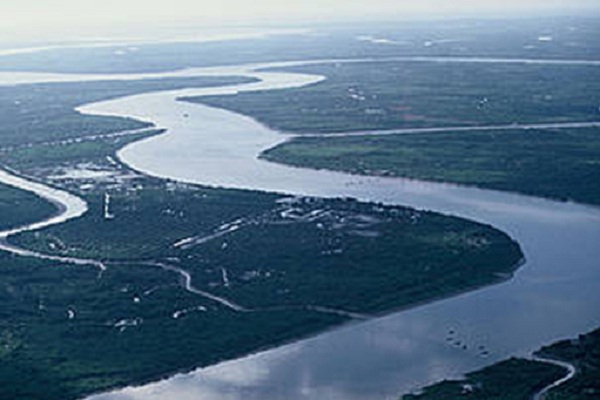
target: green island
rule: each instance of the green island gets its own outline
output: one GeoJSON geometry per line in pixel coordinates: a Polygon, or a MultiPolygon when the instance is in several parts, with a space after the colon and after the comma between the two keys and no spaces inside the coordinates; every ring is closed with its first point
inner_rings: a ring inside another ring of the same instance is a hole
{"type": "Polygon", "coordinates": [[[448,182],[564,200],[569,200],[596,205],[600,204],[600,127],[594,128],[562,129],[453,132],[360,137],[299,138],[269,150],[261,156],[268,160],[297,166],[344,171],[357,174],[402,177],[432,181],[448,182]]]}
{"type": "Polygon", "coordinates": [[[600,117],[597,106],[600,102],[600,70],[597,66],[494,64],[488,65],[453,63],[379,62],[373,63],[318,65],[292,68],[296,71],[325,75],[328,79],[321,83],[300,89],[239,94],[235,96],[189,98],[185,100],[222,107],[251,116],[276,129],[299,133],[323,133],[322,137],[298,137],[262,154],[268,160],[303,167],[337,170],[359,174],[393,176],[447,182],[600,205],[600,128],[523,129],[452,131],[452,127],[597,121],[600,117]],[[379,135],[374,131],[433,127],[449,128],[447,132],[379,135]],[[328,133],[373,131],[367,136],[338,136],[328,133]]]}
{"type": "MultiPolygon", "coordinates": [[[[126,144],[161,132],[151,129],[122,136],[103,135],[118,129],[144,128],[133,121],[110,118],[92,118],[72,112],[74,106],[100,97],[88,84],[57,84],[0,89],[7,92],[40,93],[33,102],[13,104],[38,117],[35,133],[18,135],[4,125],[0,130],[10,144],[0,149],[0,163],[28,176],[79,195],[89,203],[89,212],[79,219],[39,231],[20,234],[10,242],[44,253],[103,260],[106,270],[0,253],[0,398],[65,400],[134,383],[141,383],[229,359],[311,335],[353,320],[359,320],[509,279],[523,257],[518,244],[495,228],[460,219],[406,208],[361,203],[348,199],[322,199],[279,196],[265,193],[207,188],[152,178],[136,172],[117,161],[114,153],[126,144]],[[64,116],[68,129],[60,129],[60,119],[52,116],[64,116]],[[70,96],[61,96],[62,91],[77,93],[77,102],[70,96]],[[192,287],[186,287],[184,272],[190,275],[192,287]],[[52,94],[51,110],[42,99],[52,94]],[[205,296],[204,291],[224,300],[220,302],[205,296]]],[[[13,199],[0,207],[2,215],[28,216],[14,221],[2,218],[3,229],[52,211],[44,201],[6,186],[0,186],[1,197],[13,199]]],[[[102,93],[103,99],[123,94],[124,82],[102,93]]],[[[149,90],[143,84],[127,93],[149,90]]],[[[178,86],[199,84],[181,81],[178,86]]]]}
{"type": "MultiPolygon", "coordinates": [[[[544,388],[567,374],[566,368],[540,361],[515,358],[511,358],[478,371],[467,374],[464,380],[445,381],[426,388],[419,394],[404,395],[401,400],[452,400],[467,399],[490,400],[527,400],[544,388]]],[[[545,394],[544,400],[588,400],[597,399],[600,392],[600,328],[571,340],[564,340],[543,348],[535,354],[546,359],[552,359],[570,363],[576,368],[576,373],[572,378],[545,394]]]]}

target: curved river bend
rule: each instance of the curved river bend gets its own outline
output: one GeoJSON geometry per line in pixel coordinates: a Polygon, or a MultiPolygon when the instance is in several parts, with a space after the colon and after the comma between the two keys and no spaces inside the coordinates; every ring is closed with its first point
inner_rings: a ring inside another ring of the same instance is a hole
{"type": "Polygon", "coordinates": [[[0,230],[0,250],[27,257],[32,257],[68,263],[93,266],[99,268],[101,274],[105,270],[105,266],[101,261],[58,256],[44,254],[29,250],[13,245],[8,242],[9,237],[24,232],[38,230],[54,225],[60,224],[79,217],[88,211],[87,203],[83,200],[65,191],[47,186],[27,179],[11,173],[8,171],[0,168],[0,183],[22,189],[33,193],[57,206],[58,212],[41,221],[36,222],[4,230],[0,230]]]}
{"type": "Polygon", "coordinates": [[[322,77],[288,73],[256,72],[256,66],[195,70],[196,74],[246,75],[261,78],[262,82],[228,87],[150,93],[84,106],[79,111],[95,114],[134,117],[168,129],[167,133],[129,145],[119,152],[120,159],[139,171],[153,175],[206,185],[325,197],[354,197],[361,200],[403,205],[455,215],[490,224],[508,233],[520,243],[528,261],[510,281],[449,299],[325,333],[316,337],[144,386],[93,396],[88,400],[161,399],[196,399],[209,400],[250,399],[262,400],[327,399],[336,400],[395,399],[400,394],[440,379],[454,377],[511,355],[527,354],[543,344],[591,330],[600,322],[600,292],[596,289],[600,278],[600,211],[596,208],[480,189],[402,179],[361,177],[341,173],[294,168],[257,160],[260,152],[290,138],[273,131],[245,116],[214,108],[177,101],[178,97],[237,93],[241,91],[298,87],[320,81],[322,77]],[[482,357],[480,346],[490,351],[482,357]],[[453,330],[453,343],[446,340],[453,330]]]}
{"type": "Polygon", "coordinates": [[[442,184],[396,179],[358,177],[340,173],[293,168],[257,160],[257,154],[288,139],[249,118],[224,110],[176,101],[177,97],[233,94],[243,91],[297,87],[317,82],[322,78],[298,74],[258,72],[240,67],[227,69],[223,73],[258,77],[262,82],[223,88],[152,93],[86,106],[80,111],[96,114],[127,116],[149,121],[168,129],[168,133],[129,145],[119,152],[120,159],[136,169],[152,175],[207,185],[326,197],[350,196],[362,200],[406,205],[464,217],[493,225],[511,234],[522,246],[528,261],[512,281],[454,298],[323,334],[318,337],[169,379],[164,382],[94,397],[94,400],[186,398],[217,399],[378,399],[391,397],[435,380],[457,375],[513,354],[526,353],[558,338],[567,337],[593,328],[600,320],[599,268],[600,210],[570,203],[561,203],[517,195],[442,184]],[[454,330],[457,338],[468,346],[466,350],[451,345],[445,340],[449,330],[454,330]],[[490,349],[490,355],[484,358],[476,350],[480,346],[490,349]]]}

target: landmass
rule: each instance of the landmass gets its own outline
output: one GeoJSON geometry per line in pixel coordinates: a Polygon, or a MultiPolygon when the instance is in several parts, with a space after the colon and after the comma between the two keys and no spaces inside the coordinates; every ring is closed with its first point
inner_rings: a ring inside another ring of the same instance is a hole
{"type": "Polygon", "coordinates": [[[225,108],[254,117],[275,129],[299,133],[298,137],[264,153],[262,157],[271,161],[302,167],[337,170],[358,174],[391,176],[448,182],[593,204],[600,204],[600,152],[598,112],[600,67],[591,65],[483,64],[464,62],[398,62],[388,62],[314,65],[292,70],[327,75],[327,81],[301,89],[184,99],[225,108]],[[527,129],[518,126],[529,124],[550,124],[547,128],[527,129]],[[569,127],[572,122],[584,122],[580,128],[569,127]],[[418,131],[429,128],[441,129],[437,132],[418,131]],[[502,129],[476,130],[485,126],[502,129]],[[453,131],[453,127],[469,128],[453,131]]]}
{"type": "MultiPolygon", "coordinates": [[[[67,400],[127,385],[144,383],[309,336],[351,321],[358,321],[510,279],[524,258],[517,242],[493,227],[461,219],[403,207],[361,203],[350,199],[322,199],[209,188],[149,177],[122,164],[114,153],[129,143],[163,133],[148,124],[130,119],[84,116],[74,110],[82,104],[150,91],[246,82],[242,77],[21,85],[0,88],[0,167],[69,191],[88,201],[88,214],[64,224],[10,238],[11,243],[46,254],[100,260],[107,269],[0,253],[0,398],[67,400]]],[[[108,49],[68,50],[35,55],[24,55],[1,60],[1,69],[110,71],[159,71],[194,65],[311,57],[440,56],[446,61],[405,60],[311,65],[292,70],[327,75],[326,82],[299,89],[184,100],[205,103],[241,112],[282,131],[323,136],[296,139],[262,155],[268,159],[306,167],[336,169],[360,174],[398,176],[450,182],[598,204],[598,127],[518,130],[524,124],[596,123],[600,90],[598,66],[586,62],[590,49],[550,47],[535,54],[554,60],[573,58],[581,63],[524,63],[448,62],[448,56],[528,57],[530,51],[521,46],[489,46],[505,33],[504,26],[495,26],[495,35],[471,42],[468,52],[462,44],[444,44],[416,33],[408,51],[374,49],[374,39],[355,38],[338,47],[339,37],[305,38],[281,57],[284,40],[273,40],[258,54],[241,41],[199,48],[194,44],[158,45],[122,62],[106,56],[108,49]],[[395,129],[448,128],[447,132],[393,135],[395,129]],[[510,127],[497,132],[475,130],[500,124],[510,127]],[[364,133],[361,137],[335,137],[343,132],[364,133]],[[372,131],[383,130],[388,136],[372,136],[372,131]],[[451,131],[460,126],[474,131],[451,131]]],[[[409,399],[432,395],[501,398],[527,398],[565,374],[561,367],[538,361],[513,359],[468,376],[466,381],[441,384],[409,399]],[[515,383],[515,370],[524,378],[515,383]]],[[[547,396],[597,396],[596,339],[587,337],[541,351],[543,357],[555,356],[577,365],[578,374],[547,396]]],[[[7,229],[52,215],[56,208],[41,199],[8,186],[0,186],[0,229],[7,229]]],[[[585,23],[581,32],[595,31],[585,23]]],[[[514,38],[525,41],[529,31],[514,38]]]]}
{"type": "MultiPolygon", "coordinates": [[[[509,279],[524,257],[519,247],[509,236],[491,227],[460,219],[407,208],[361,203],[348,199],[322,199],[284,196],[245,191],[213,189],[152,178],[132,170],[117,160],[114,153],[126,144],[162,132],[134,121],[88,117],[71,112],[73,106],[98,99],[97,92],[84,90],[92,84],[57,84],[27,87],[37,101],[19,105],[38,117],[35,135],[6,135],[10,144],[0,149],[2,165],[41,182],[71,191],[88,201],[89,211],[78,220],[11,238],[12,243],[47,254],[101,260],[107,269],[19,257],[2,252],[0,299],[2,303],[0,392],[2,397],[25,399],[68,399],[125,385],[146,382],[297,339],[351,321],[364,319],[509,279]],[[41,99],[52,95],[52,115],[65,116],[69,129],[56,129],[59,120],[45,116],[47,104],[41,99]],[[78,93],[77,102],[60,93],[78,93]],[[113,134],[115,127],[128,130],[123,135],[113,134]]],[[[12,193],[24,199],[0,210],[7,215],[42,215],[45,202],[3,185],[2,193],[12,193]]],[[[123,94],[123,83],[103,87],[103,99],[123,94]]],[[[3,228],[30,221],[32,217],[10,222],[3,219],[3,228]]],[[[19,86],[3,91],[27,90],[19,86]]]]}
{"type": "Polygon", "coordinates": [[[491,400],[499,399],[506,400],[583,400],[597,399],[600,392],[600,328],[574,339],[561,341],[545,347],[536,352],[537,359],[512,358],[475,372],[470,373],[462,380],[445,381],[426,388],[419,394],[403,395],[402,400],[449,400],[468,399],[491,400]],[[576,371],[572,378],[555,387],[549,387],[555,382],[568,375],[569,371],[563,367],[547,362],[554,360],[573,365],[576,371]]]}
{"type": "Polygon", "coordinates": [[[299,138],[264,152],[262,157],[271,161],[304,167],[336,170],[365,175],[390,176],[477,186],[482,188],[522,193],[530,195],[600,205],[600,127],[590,128],[536,129],[521,130],[421,133],[385,136],[308,138],[299,138]]]}

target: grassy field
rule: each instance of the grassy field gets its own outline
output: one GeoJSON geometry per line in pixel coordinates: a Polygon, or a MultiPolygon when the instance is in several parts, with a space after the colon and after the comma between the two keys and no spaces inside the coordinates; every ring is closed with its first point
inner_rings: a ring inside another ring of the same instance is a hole
{"type": "Polygon", "coordinates": [[[600,205],[600,128],[583,129],[537,130],[490,132],[457,132],[364,137],[299,138],[270,150],[262,156],[269,160],[299,166],[337,170],[360,174],[405,177],[426,180],[450,182],[553,198],[600,205]]]}
{"type": "Polygon", "coordinates": [[[338,63],[290,68],[286,70],[327,76],[327,80],[318,84],[296,89],[264,92],[242,93],[235,96],[221,96],[193,98],[187,100],[225,108],[251,116],[278,130],[301,133],[328,133],[371,130],[411,128],[492,125],[517,123],[521,124],[545,122],[586,121],[599,119],[598,105],[600,101],[600,68],[596,66],[574,66],[489,63],[445,63],[392,61],[388,62],[338,63]]]}
{"type": "MultiPolygon", "coordinates": [[[[403,395],[402,400],[450,400],[467,399],[490,400],[528,400],[538,391],[560,378],[566,375],[566,370],[552,364],[529,360],[512,358],[475,372],[467,374],[464,380],[452,381],[445,381],[428,387],[420,394],[403,395]]],[[[600,328],[573,340],[562,341],[541,349],[537,354],[544,357],[568,362],[576,366],[577,372],[574,378],[556,388],[552,389],[544,399],[549,400],[588,400],[597,399],[600,392],[600,328]]]]}
{"type": "Polygon", "coordinates": [[[202,78],[148,79],[133,81],[103,81],[79,83],[57,83],[0,87],[0,147],[4,148],[12,146],[103,134],[118,131],[147,127],[147,124],[128,119],[98,116],[84,116],[73,109],[87,103],[153,91],[195,87],[217,86],[252,81],[246,78],[232,77],[200,77],[202,78]]]}

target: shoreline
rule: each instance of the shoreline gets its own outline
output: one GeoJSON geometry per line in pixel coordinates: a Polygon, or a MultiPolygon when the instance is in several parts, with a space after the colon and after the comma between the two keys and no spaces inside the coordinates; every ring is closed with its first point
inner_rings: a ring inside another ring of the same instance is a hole
{"type": "MultiPolygon", "coordinates": [[[[514,272],[527,262],[524,256],[513,266],[514,270],[508,277],[498,279],[486,284],[478,285],[444,295],[421,301],[378,313],[370,314],[368,319],[362,319],[350,318],[346,321],[315,332],[308,332],[293,338],[269,345],[262,346],[250,352],[243,353],[233,358],[226,358],[205,365],[179,369],[171,373],[164,374],[159,377],[142,380],[125,385],[116,387],[112,389],[95,392],[79,397],[78,400],[83,400],[90,399],[99,395],[108,395],[129,388],[135,389],[147,385],[156,384],[179,376],[193,374],[202,370],[253,357],[274,349],[279,349],[296,344],[300,342],[309,341],[326,334],[347,329],[367,323],[375,319],[384,318],[391,315],[425,306],[436,302],[485,289],[491,286],[498,285],[511,280],[514,276],[514,272]]],[[[256,312],[269,312],[260,310],[256,312]]]]}
{"type": "Polygon", "coordinates": [[[37,230],[78,218],[88,211],[88,207],[87,202],[79,197],[67,191],[39,181],[23,174],[9,167],[3,166],[0,169],[0,184],[8,186],[31,193],[54,206],[56,211],[42,220],[4,229],[0,233],[0,238],[6,240],[11,236],[23,232],[37,230]]]}
{"type": "MultiPolygon", "coordinates": [[[[424,179],[401,175],[374,175],[364,174],[359,172],[340,169],[331,169],[298,164],[286,163],[275,158],[272,158],[261,153],[260,158],[265,161],[294,168],[300,168],[309,169],[317,171],[333,171],[366,178],[392,178],[403,179],[416,182],[428,182],[446,185],[451,185],[464,188],[469,188],[488,191],[493,191],[524,196],[558,203],[576,205],[582,207],[588,207],[596,210],[600,209],[600,204],[588,203],[577,201],[570,198],[562,198],[539,195],[521,190],[504,190],[473,183],[474,184],[461,183],[444,180],[439,180],[434,178],[430,179],[424,179]]],[[[284,145],[293,141],[297,137],[293,137],[280,144],[284,145]]]]}
{"type": "MultiPolygon", "coordinates": [[[[233,359],[226,359],[209,365],[192,368],[187,368],[168,374],[155,381],[150,380],[151,383],[158,383],[178,375],[187,374],[213,366],[223,364],[229,361],[244,359],[263,352],[276,348],[280,348],[287,345],[314,338],[321,335],[348,327],[354,326],[361,321],[351,321],[334,326],[318,332],[310,333],[300,336],[289,341],[285,341],[271,346],[267,346],[233,359]]],[[[513,272],[507,278],[500,278],[496,281],[484,285],[480,285],[458,292],[432,299],[419,302],[375,315],[374,318],[385,316],[410,309],[418,308],[419,306],[433,303],[441,300],[458,296],[462,294],[476,291],[487,287],[492,286],[511,280],[514,276],[514,272],[525,263],[525,259],[521,259],[513,268],[513,272]]],[[[146,172],[141,169],[127,163],[123,158],[121,153],[123,149],[121,149],[117,152],[117,160],[129,168],[142,174],[148,176],[184,182],[198,185],[198,183],[188,181],[184,179],[175,179],[146,172]]],[[[291,135],[288,133],[278,131],[281,135],[280,139],[284,141],[292,139],[297,136],[300,137],[303,135],[291,135]]],[[[134,384],[123,387],[141,387],[149,381],[141,381],[134,384]]],[[[176,100],[187,102],[184,96],[177,96],[176,100]]],[[[255,190],[253,191],[270,192],[267,190],[255,190]]],[[[243,115],[244,118],[254,119],[248,116],[243,115]]],[[[217,187],[212,185],[199,185],[202,186],[217,187]]],[[[120,390],[118,388],[107,393],[109,393],[120,390]]],[[[528,197],[540,198],[530,195],[525,195],[528,197]]],[[[163,135],[170,134],[167,130],[163,135]]],[[[463,186],[452,183],[448,183],[452,185],[463,186]]],[[[226,188],[226,186],[217,186],[221,188],[226,188]]],[[[249,189],[237,189],[240,190],[251,190],[249,189]]],[[[210,109],[215,107],[208,106],[210,109]]],[[[142,120],[147,121],[144,117],[142,120]]],[[[264,125],[259,121],[257,122],[264,125]]]]}
{"type": "MultiPolygon", "coordinates": [[[[158,377],[141,380],[111,389],[91,393],[79,398],[79,400],[85,400],[100,395],[106,395],[129,388],[136,388],[165,381],[178,376],[191,374],[209,368],[252,357],[271,350],[286,347],[304,341],[309,341],[323,335],[360,325],[376,319],[383,318],[398,313],[414,309],[447,299],[478,291],[493,286],[507,282],[513,279],[516,272],[528,262],[524,254],[515,264],[510,267],[511,271],[507,273],[507,277],[500,277],[488,283],[476,285],[446,294],[408,304],[385,311],[368,315],[369,319],[358,319],[348,317],[348,320],[314,332],[309,331],[296,337],[260,347],[253,351],[242,353],[232,358],[225,358],[205,365],[183,368],[177,370],[170,373],[166,373],[158,377]]],[[[145,177],[155,179],[157,178],[137,169],[123,161],[118,153],[123,149],[119,148],[113,153],[113,157],[120,165],[145,177]]],[[[159,130],[156,134],[140,139],[145,140],[157,136],[168,134],[168,130],[159,130]]],[[[194,186],[203,187],[213,187],[190,183],[186,183],[194,186]]],[[[177,182],[179,181],[168,178],[158,178],[169,181],[177,182]]],[[[255,190],[251,192],[264,193],[273,193],[255,190]]],[[[229,189],[246,191],[248,189],[229,189]]],[[[279,196],[285,196],[285,194],[275,193],[279,196]]],[[[269,312],[259,310],[255,312],[269,312]]],[[[108,260],[109,265],[112,260],[108,260]]],[[[218,189],[226,189],[221,187],[218,189]]]]}
{"type": "MultiPolygon", "coordinates": [[[[304,337],[304,339],[313,338],[321,335],[330,331],[335,331],[354,324],[357,321],[353,321],[335,326],[325,330],[309,334],[304,337]]],[[[211,366],[223,363],[223,362],[232,361],[251,356],[254,354],[260,353],[270,349],[277,348],[281,347],[287,343],[284,342],[279,344],[275,344],[262,349],[244,356],[232,359],[223,360],[223,361],[215,364],[211,364],[200,368],[201,369],[211,366]]],[[[152,175],[140,171],[132,166],[130,166],[126,163],[123,160],[120,156],[117,156],[118,161],[123,164],[128,168],[137,171],[145,176],[153,177],[152,175]]],[[[471,292],[475,291],[479,288],[487,287],[491,285],[495,285],[497,283],[492,283],[488,285],[479,286],[481,287],[466,290],[465,292],[471,292]]],[[[156,382],[156,379],[151,379],[151,378],[140,383],[135,386],[140,386],[148,382],[156,382]]],[[[168,379],[170,377],[184,373],[180,371],[181,372],[175,372],[171,374],[160,380],[168,379]]],[[[398,310],[390,310],[390,312],[386,312],[380,316],[394,314],[398,310]]],[[[301,341],[303,337],[299,337],[294,339],[289,343],[295,343],[301,341]]],[[[408,309],[417,308],[419,304],[405,307],[404,310],[408,309]]],[[[498,283],[511,279],[513,274],[505,279],[500,279],[498,283]]],[[[434,300],[428,301],[423,302],[422,304],[429,304],[438,300],[434,300]]],[[[443,298],[451,297],[455,297],[461,294],[457,293],[443,298]]],[[[215,187],[210,185],[200,185],[196,183],[189,183],[192,184],[202,186],[215,187]]],[[[268,192],[267,190],[263,191],[259,190],[253,190],[259,192],[268,192]]],[[[195,370],[200,369],[197,367],[190,369],[195,370]]],[[[176,181],[175,179],[161,178],[176,181]]],[[[189,368],[184,370],[188,372],[190,371],[189,368]]],[[[114,153],[117,153],[121,150],[118,150],[114,153]]],[[[162,133],[157,133],[157,136],[161,134],[162,133]]],[[[251,190],[249,189],[241,189],[244,190],[251,190]]],[[[146,140],[145,138],[140,141],[146,140]]],[[[363,200],[362,202],[368,202],[363,200]]],[[[107,393],[105,391],[101,393],[107,393]]],[[[315,197],[313,196],[307,196],[310,197],[315,197]]],[[[186,180],[181,180],[184,182],[186,180]]],[[[127,387],[132,385],[128,385],[127,387]]]]}
{"type": "MultiPolygon", "coordinates": [[[[476,291],[511,280],[518,269],[527,262],[523,256],[511,269],[510,275],[506,277],[501,277],[488,283],[477,285],[443,295],[420,301],[370,315],[367,320],[351,319],[328,327],[322,330],[314,331],[308,331],[304,334],[285,340],[260,347],[253,351],[240,354],[232,358],[224,358],[212,363],[204,365],[184,368],[163,375],[159,377],[149,378],[111,389],[90,393],[79,399],[85,399],[100,394],[105,394],[121,390],[128,387],[138,387],[148,384],[157,383],[181,375],[189,374],[203,369],[246,358],[271,350],[295,344],[302,341],[310,340],[322,335],[348,328],[379,318],[383,318],[393,314],[413,309],[436,302],[476,291]]],[[[156,179],[152,176],[130,166],[118,157],[119,148],[112,153],[113,157],[119,162],[121,166],[137,173],[147,178],[156,179]]],[[[32,252],[28,256],[44,259],[51,259],[61,256],[53,255],[45,255],[40,253],[32,252]]],[[[40,197],[61,208],[63,212],[67,209],[65,205],[53,199],[40,197]]],[[[142,140],[167,133],[163,130],[157,130],[155,134],[141,139],[142,140]]],[[[24,180],[28,179],[22,174],[17,176],[18,171],[10,169],[12,174],[24,180]]],[[[105,260],[106,263],[119,262],[119,260],[105,260]]],[[[52,190],[64,190],[48,185],[52,190]]],[[[35,183],[45,186],[42,182],[31,180],[35,183]]],[[[191,185],[202,187],[207,187],[193,183],[191,185]]],[[[256,190],[252,192],[262,193],[266,192],[256,190]]],[[[10,247],[19,248],[6,242],[10,247]]],[[[61,215],[58,209],[56,215],[61,215]]],[[[154,124],[151,128],[157,128],[154,124]]],[[[177,180],[168,179],[173,182],[177,180]]],[[[28,252],[30,250],[22,249],[28,252]]],[[[59,259],[55,260],[64,261],[59,259]]]]}

